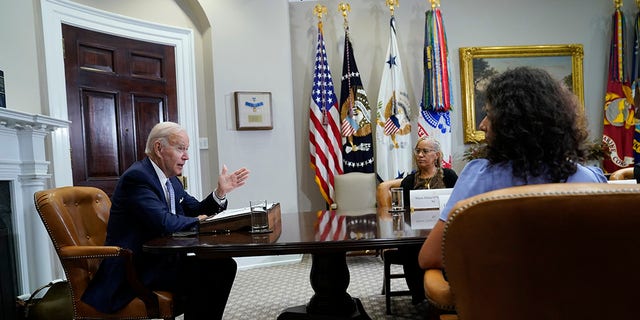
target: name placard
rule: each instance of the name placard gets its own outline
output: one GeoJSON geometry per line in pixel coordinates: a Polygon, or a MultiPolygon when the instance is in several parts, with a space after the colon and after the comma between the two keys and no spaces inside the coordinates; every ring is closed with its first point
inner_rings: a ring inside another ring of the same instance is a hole
{"type": "Polygon", "coordinates": [[[441,212],[446,204],[453,189],[451,187],[446,189],[435,189],[413,190],[410,191],[410,215],[409,224],[412,229],[432,229],[439,218],[441,212]]]}

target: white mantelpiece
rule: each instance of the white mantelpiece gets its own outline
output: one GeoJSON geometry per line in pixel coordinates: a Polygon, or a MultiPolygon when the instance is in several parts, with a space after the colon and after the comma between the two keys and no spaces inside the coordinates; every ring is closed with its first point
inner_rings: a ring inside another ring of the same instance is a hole
{"type": "Polygon", "coordinates": [[[35,209],[33,198],[35,192],[47,188],[50,176],[48,171],[49,163],[46,159],[45,144],[45,138],[51,132],[60,128],[68,128],[70,121],[61,120],[42,115],[35,115],[4,108],[0,108],[0,181],[9,181],[12,217],[15,236],[17,266],[19,286],[19,293],[26,294],[47,283],[62,276],[56,256],[47,233],[35,209]]]}

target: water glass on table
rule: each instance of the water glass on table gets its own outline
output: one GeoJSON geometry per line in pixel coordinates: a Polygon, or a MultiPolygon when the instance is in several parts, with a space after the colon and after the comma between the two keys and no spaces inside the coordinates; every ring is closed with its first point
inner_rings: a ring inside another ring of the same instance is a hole
{"type": "Polygon", "coordinates": [[[250,200],[251,220],[251,233],[263,233],[270,232],[269,225],[267,206],[266,200],[250,200]]]}
{"type": "Polygon", "coordinates": [[[399,212],[404,211],[404,206],[403,199],[404,201],[403,192],[403,188],[391,188],[391,211],[394,212],[399,212]]]}

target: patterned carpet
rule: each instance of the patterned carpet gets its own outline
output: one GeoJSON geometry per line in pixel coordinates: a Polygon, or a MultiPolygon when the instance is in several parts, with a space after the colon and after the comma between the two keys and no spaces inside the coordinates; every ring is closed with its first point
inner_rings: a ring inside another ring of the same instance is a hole
{"type": "MultiPolygon", "coordinates": [[[[266,319],[275,319],[285,308],[306,304],[313,293],[309,283],[311,260],[309,255],[305,255],[300,263],[242,270],[238,271],[225,311],[223,320],[266,319]]],[[[350,273],[350,284],[347,291],[351,296],[360,298],[368,315],[373,319],[425,319],[427,305],[424,303],[417,306],[412,306],[410,296],[392,297],[392,310],[395,314],[391,316],[386,315],[385,300],[381,292],[383,281],[383,263],[379,256],[348,256],[347,261],[350,273]]],[[[403,279],[392,279],[392,290],[406,289],[406,284],[403,279]]],[[[401,266],[391,266],[396,273],[402,270],[401,266]]]]}

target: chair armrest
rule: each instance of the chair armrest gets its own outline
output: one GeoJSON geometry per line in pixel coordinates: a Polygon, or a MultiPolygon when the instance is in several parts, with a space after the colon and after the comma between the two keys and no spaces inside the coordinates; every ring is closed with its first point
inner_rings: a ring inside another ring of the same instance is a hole
{"type": "Polygon", "coordinates": [[[60,248],[60,259],[80,259],[99,258],[114,257],[121,256],[121,252],[122,248],[115,246],[66,246],[60,248]]]}
{"type": "Polygon", "coordinates": [[[376,199],[377,207],[391,207],[391,195],[390,188],[400,187],[402,179],[393,179],[395,180],[390,180],[382,182],[377,186],[376,193],[376,199]]]}
{"type": "Polygon", "coordinates": [[[445,278],[441,269],[427,269],[424,275],[424,283],[425,295],[428,300],[439,309],[444,310],[451,311],[455,310],[455,304],[451,290],[448,282],[445,278]]]}
{"type": "Polygon", "coordinates": [[[61,259],[93,259],[98,258],[121,257],[125,260],[126,277],[129,284],[132,288],[137,297],[141,299],[144,303],[147,311],[147,315],[151,318],[159,318],[159,304],[157,295],[152,291],[145,287],[138,276],[133,263],[133,254],[131,250],[116,246],[68,246],[60,248],[59,253],[61,259]]]}

